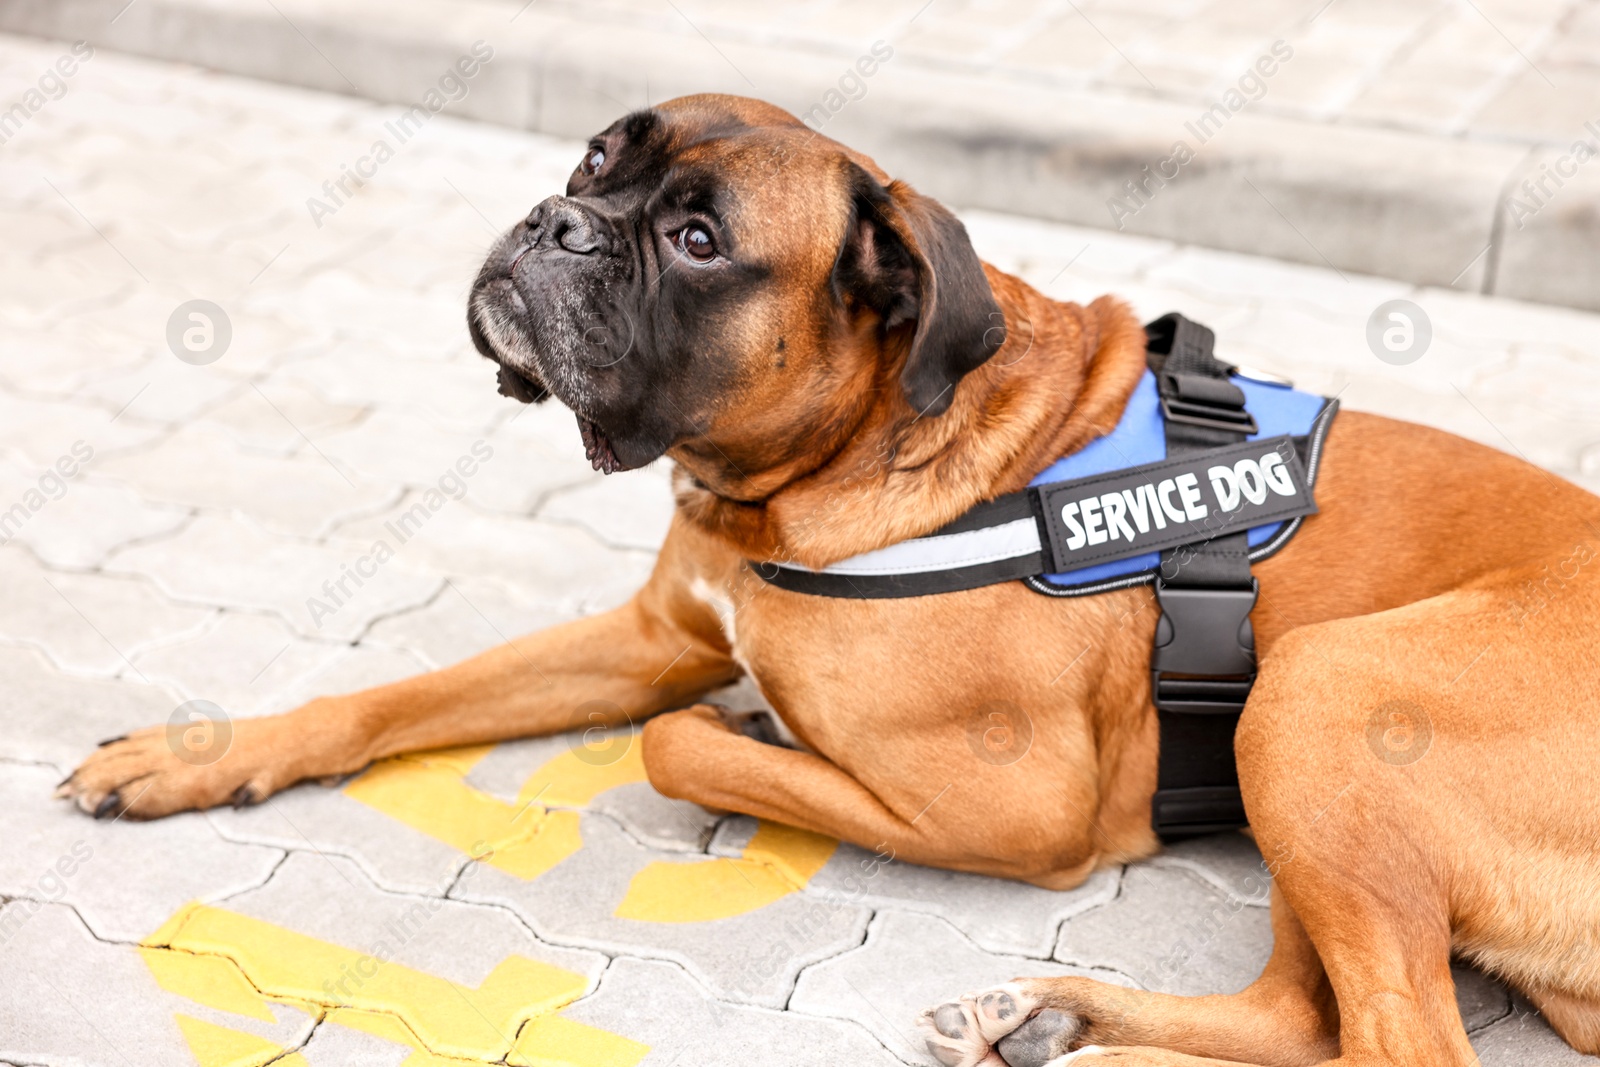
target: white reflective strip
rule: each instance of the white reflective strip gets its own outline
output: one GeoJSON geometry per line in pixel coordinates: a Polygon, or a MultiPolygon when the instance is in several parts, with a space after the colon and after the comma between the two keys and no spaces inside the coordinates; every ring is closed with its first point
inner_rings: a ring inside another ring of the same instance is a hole
{"type": "MultiPolygon", "coordinates": [[[[916,573],[963,567],[1015,558],[1039,552],[1041,548],[1036,521],[1030,517],[1000,525],[959,533],[911,539],[840,561],[816,573],[861,576],[916,573]]],[[[789,562],[786,567],[802,570],[808,569],[789,562]]]]}

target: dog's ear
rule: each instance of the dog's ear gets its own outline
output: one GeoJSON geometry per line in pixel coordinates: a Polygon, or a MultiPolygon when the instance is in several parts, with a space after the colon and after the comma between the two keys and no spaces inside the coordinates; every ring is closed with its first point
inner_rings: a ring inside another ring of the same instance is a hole
{"type": "Polygon", "coordinates": [[[832,275],[836,297],[847,304],[856,300],[878,312],[885,332],[914,321],[915,325],[900,383],[909,403],[921,415],[938,416],[949,407],[959,380],[987,360],[1005,342],[1005,320],[962,223],[939,203],[896,180],[885,187],[858,165],[849,163],[853,213],[832,275]]]}

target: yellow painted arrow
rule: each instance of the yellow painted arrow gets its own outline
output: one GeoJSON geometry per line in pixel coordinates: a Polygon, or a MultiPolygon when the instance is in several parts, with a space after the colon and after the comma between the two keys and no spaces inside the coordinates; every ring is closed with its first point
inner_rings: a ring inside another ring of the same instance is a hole
{"type": "Polygon", "coordinates": [[[838,847],[837,840],[776,823],[762,822],[739,858],[696,859],[688,862],[656,861],[637,872],[615,913],[618,917],[657,923],[691,923],[727,918],[754,911],[803,888],[822,868],[838,847]]]}
{"type": "MultiPolygon", "coordinates": [[[[168,990],[219,1010],[271,1020],[267,1001],[283,1003],[414,1048],[409,1067],[524,1056],[511,1062],[570,1067],[631,1067],[649,1051],[647,1046],[555,1015],[582,995],[588,984],[583,975],[516,955],[505,958],[474,988],[231,911],[195,903],[184,906],[140,948],[158,983],[168,990]]],[[[255,1067],[283,1051],[258,1037],[179,1015],[179,1024],[202,1067],[255,1067]]]]}
{"type": "MultiPolygon", "coordinates": [[[[532,881],[582,848],[578,810],[587,807],[599,794],[625,784],[647,780],[639,744],[634,738],[620,757],[608,765],[595,765],[577,751],[565,752],[541,765],[523,785],[516,802],[510,804],[466,784],[465,777],[493,748],[489,745],[406,755],[379,762],[344,787],[346,795],[518,878],[532,881]]],[[[779,824],[763,822],[739,858],[654,861],[637,872],[615,914],[636,921],[666,923],[704,922],[749,913],[803,888],[838,848],[835,840],[779,824]]]]}
{"type": "Polygon", "coordinates": [[[547,761],[522,787],[517,802],[512,805],[466,784],[464,777],[494,746],[414,754],[380,761],[344,787],[345,794],[417,830],[523,880],[531,880],[547,872],[582,847],[577,811],[549,811],[549,807],[582,808],[601,792],[627,783],[647,780],[636,741],[614,762],[600,767],[584,761],[571,751],[547,761]]]}

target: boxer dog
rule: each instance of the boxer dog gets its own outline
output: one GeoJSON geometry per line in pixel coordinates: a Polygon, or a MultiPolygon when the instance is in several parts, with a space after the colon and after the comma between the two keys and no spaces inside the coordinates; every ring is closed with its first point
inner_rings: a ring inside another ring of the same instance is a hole
{"type": "MultiPolygon", "coordinates": [[[[829,599],[766,586],[751,560],[815,567],[932,531],[1113,428],[1146,364],[1144,332],[1126,305],[1106,296],[1085,306],[1055,301],[980,261],[952,213],[782,110],[750,99],[694,95],[624,117],[588,144],[563,196],[548,197],[494,246],[470,293],[469,331],[510,397],[571,407],[593,466],[610,474],[672,457],[678,509],[650,580],[622,607],[519,639],[445,671],[235,724],[231,752],[208,766],[181,761],[155,726],[96,750],[60,789],[90,813],[146,818],[228,802],[253,803],[302,779],[344,774],[396,753],[559,732],[584,705],[620,725],[639,720],[649,780],[665,795],[789,824],[927,864],[1069,889],[1097,868],[1149,857],[1159,738],[1147,671],[1156,613],[1148,586],[1063,602],[1013,583],[910,599],[829,599]],[[763,744],[699,698],[743,674],[753,678],[799,744],[763,744]],[[1031,749],[1009,765],[975,758],[968,736],[978,708],[1004,700],[1032,725],[1031,749]]],[[[1257,565],[1260,676],[1236,734],[1237,761],[1252,829],[1272,873],[1273,954],[1260,979],[1237,995],[1181,998],[1074,979],[1024,979],[934,1008],[925,1016],[930,1050],[946,1065],[1200,1065],[1333,1063],[1355,1067],[1475,1064],[1452,991],[1451,954],[1469,959],[1526,994],[1574,1048],[1600,1053],[1600,500],[1518,459],[1425,427],[1348,412],[1334,421],[1316,491],[1321,509],[1285,551],[1257,565]]]]}

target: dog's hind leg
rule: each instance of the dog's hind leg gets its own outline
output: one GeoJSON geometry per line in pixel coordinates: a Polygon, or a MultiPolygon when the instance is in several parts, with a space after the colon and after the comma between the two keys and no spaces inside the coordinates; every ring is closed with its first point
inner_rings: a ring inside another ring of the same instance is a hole
{"type": "Polygon", "coordinates": [[[1471,1067],[1477,1063],[1458,1013],[1449,965],[1449,929],[1444,916],[1425,899],[1396,902],[1372,891],[1397,871],[1383,863],[1339,864],[1301,842],[1279,874],[1274,899],[1275,952],[1261,978],[1237,995],[1186,998],[1125,989],[1082,978],[1022,979],[933,1008],[922,1017],[929,1050],[947,1067],[1219,1067],[1240,1064],[1280,1067],[1471,1067]],[[1304,927],[1291,903],[1310,899],[1312,917],[1304,927]]]}
{"type": "Polygon", "coordinates": [[[1592,1055],[1600,1055],[1600,1001],[1576,997],[1569,994],[1526,986],[1523,991],[1545,1017],[1555,1031],[1576,1050],[1592,1055]]]}
{"type": "Polygon", "coordinates": [[[931,1052],[952,1067],[983,1063],[991,1048],[1011,1067],[1040,1067],[1084,1046],[1153,1046],[1207,1059],[1191,1061],[1305,1065],[1323,1063],[1338,1053],[1338,1012],[1318,954],[1292,910],[1275,891],[1272,902],[1274,951],[1259,979],[1237,995],[1185,997],[1120,987],[1084,978],[1022,979],[929,1010],[922,1021],[931,1052]]]}
{"type": "Polygon", "coordinates": [[[812,753],[766,744],[744,735],[715,707],[702,705],[661,715],[644,726],[642,755],[652,784],[663,794],[717,809],[737,811],[841,839],[901,861],[1018,879],[1063,888],[1080,883],[1098,863],[1089,827],[1041,828],[1033,816],[1050,795],[1048,780],[1014,776],[1009,792],[982,790],[967,779],[922,793],[880,797],[837,764],[812,753]]]}

